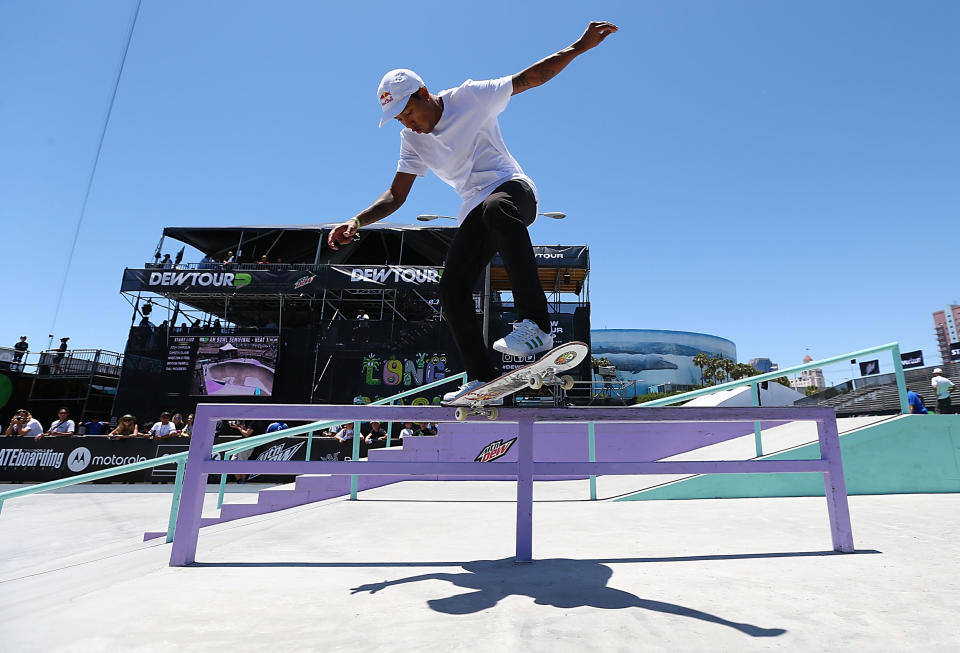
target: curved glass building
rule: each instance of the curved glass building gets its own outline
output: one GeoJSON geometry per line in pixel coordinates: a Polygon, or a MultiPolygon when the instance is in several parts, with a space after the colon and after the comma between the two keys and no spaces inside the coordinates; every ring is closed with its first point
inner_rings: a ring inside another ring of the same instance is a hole
{"type": "Polygon", "coordinates": [[[689,386],[700,384],[700,369],[693,364],[693,357],[698,353],[702,352],[711,357],[722,357],[736,361],[736,345],[728,339],[707,334],[680,331],[643,329],[591,329],[591,355],[596,358],[607,358],[616,369],[616,377],[621,380],[636,381],[636,394],[645,394],[652,387],[666,384],[689,386]]]}

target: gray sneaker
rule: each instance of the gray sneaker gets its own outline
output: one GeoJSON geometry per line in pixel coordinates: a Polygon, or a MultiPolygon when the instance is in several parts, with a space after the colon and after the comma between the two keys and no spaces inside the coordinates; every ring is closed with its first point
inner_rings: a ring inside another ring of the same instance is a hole
{"type": "Polygon", "coordinates": [[[509,334],[493,343],[493,348],[497,351],[519,357],[523,357],[547,351],[553,348],[553,334],[543,332],[536,323],[528,319],[524,319],[514,325],[514,330],[509,334]]]}
{"type": "MultiPolygon", "coordinates": [[[[444,394],[443,399],[443,403],[448,403],[457,399],[462,395],[468,393],[485,384],[486,382],[478,380],[469,380],[456,390],[444,394]]],[[[487,405],[503,405],[503,399],[500,398],[483,402],[487,405]]]]}

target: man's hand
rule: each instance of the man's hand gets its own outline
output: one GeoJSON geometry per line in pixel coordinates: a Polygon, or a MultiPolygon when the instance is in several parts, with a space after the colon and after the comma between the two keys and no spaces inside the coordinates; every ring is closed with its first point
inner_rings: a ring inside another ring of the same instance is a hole
{"type": "Polygon", "coordinates": [[[351,219],[334,227],[330,232],[328,236],[328,244],[332,250],[338,250],[340,245],[348,245],[353,241],[359,227],[359,221],[356,217],[351,219]]]}
{"type": "Polygon", "coordinates": [[[596,46],[611,34],[618,31],[618,27],[610,22],[602,21],[591,21],[584,33],[573,45],[573,47],[582,51],[588,50],[596,46]]]}

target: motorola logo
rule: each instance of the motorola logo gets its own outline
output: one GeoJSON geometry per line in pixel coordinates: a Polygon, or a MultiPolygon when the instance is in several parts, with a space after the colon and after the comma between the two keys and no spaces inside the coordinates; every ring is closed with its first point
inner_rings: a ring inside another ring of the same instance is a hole
{"type": "Polygon", "coordinates": [[[67,460],[68,469],[73,472],[80,472],[87,468],[91,462],[92,456],[90,450],[85,447],[78,447],[71,452],[67,460]]]}

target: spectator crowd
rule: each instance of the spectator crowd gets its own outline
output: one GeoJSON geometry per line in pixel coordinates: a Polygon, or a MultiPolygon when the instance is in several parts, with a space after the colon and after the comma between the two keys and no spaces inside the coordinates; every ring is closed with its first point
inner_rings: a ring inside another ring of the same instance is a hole
{"type": "Polygon", "coordinates": [[[35,441],[45,437],[98,436],[105,436],[113,440],[131,438],[165,439],[177,437],[191,437],[195,415],[189,414],[185,421],[180,413],[162,412],[155,422],[148,423],[141,429],[135,416],[128,414],[124,415],[117,420],[116,427],[111,429],[109,422],[100,418],[94,418],[78,423],[72,419],[68,407],[61,407],[57,412],[57,417],[49,423],[48,429],[25,408],[18,409],[14,414],[4,432],[4,436],[32,437],[35,441]]]}

